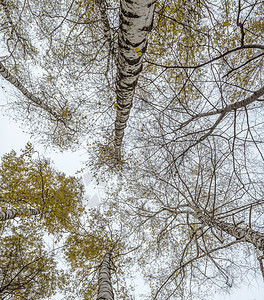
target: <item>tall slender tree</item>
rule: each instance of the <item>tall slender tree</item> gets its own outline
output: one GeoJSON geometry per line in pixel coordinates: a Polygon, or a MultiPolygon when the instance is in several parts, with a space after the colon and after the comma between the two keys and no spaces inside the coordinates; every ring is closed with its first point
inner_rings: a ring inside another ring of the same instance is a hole
{"type": "MultiPolygon", "coordinates": [[[[263,48],[263,3],[257,0],[243,1],[237,0],[208,2],[179,0],[153,1],[130,0],[110,1],[57,0],[52,2],[35,0],[14,2],[2,0],[0,4],[3,23],[1,30],[3,53],[0,66],[2,72],[30,101],[20,98],[17,102],[30,116],[30,120],[37,125],[36,114],[40,115],[42,122],[39,128],[54,142],[62,148],[76,143],[84,135],[96,144],[89,156],[95,172],[100,179],[106,165],[113,169],[113,160],[118,180],[110,173],[104,172],[114,191],[109,196],[105,210],[110,207],[105,216],[115,216],[142,244],[137,253],[138,260],[151,284],[154,297],[162,299],[171,297],[189,299],[203,292],[201,282],[213,283],[217,286],[230,286],[244,266],[239,260],[242,248],[247,253],[259,254],[258,260],[262,271],[262,228],[259,221],[263,213],[263,153],[263,48]],[[121,160],[121,147],[129,153],[121,171],[116,161],[121,160]],[[73,132],[68,131],[54,114],[72,126],[73,132]],[[123,138],[128,119],[130,126],[126,129],[127,139],[123,138]],[[98,164],[94,152],[103,158],[98,164]]],[[[80,240],[71,235],[68,240],[68,257],[78,274],[80,266],[76,261],[76,252],[85,256],[85,248],[80,240]]],[[[247,254],[248,265],[255,269],[257,261],[247,254]]],[[[99,257],[101,262],[106,251],[101,251],[99,257]]]]}
{"type": "Polygon", "coordinates": [[[117,114],[115,124],[115,155],[117,160],[120,160],[121,154],[121,146],[125,128],[129,117],[129,113],[132,106],[135,89],[137,84],[138,78],[143,66],[143,62],[144,54],[147,49],[147,36],[152,29],[153,23],[155,4],[156,1],[151,0],[147,1],[138,0],[132,1],[122,0],[120,3],[120,15],[118,37],[118,44],[119,50],[117,60],[116,95],[117,93],[117,114]]]}
{"type": "Polygon", "coordinates": [[[100,300],[109,299],[107,300],[112,300],[115,298],[114,297],[111,280],[111,260],[112,254],[113,253],[110,252],[106,253],[100,266],[98,280],[98,294],[97,299],[100,300]]]}

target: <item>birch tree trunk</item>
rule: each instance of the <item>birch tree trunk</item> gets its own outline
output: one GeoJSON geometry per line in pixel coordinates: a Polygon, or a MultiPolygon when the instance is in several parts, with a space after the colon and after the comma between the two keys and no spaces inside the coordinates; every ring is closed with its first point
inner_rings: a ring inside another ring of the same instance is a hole
{"type": "Polygon", "coordinates": [[[121,153],[121,146],[124,134],[124,130],[127,124],[131,107],[133,102],[133,98],[139,75],[142,70],[143,62],[143,56],[147,48],[147,35],[152,29],[155,5],[155,1],[151,0],[120,0],[120,19],[118,41],[119,50],[117,60],[117,76],[116,83],[117,105],[117,112],[115,124],[115,158],[120,161],[121,153]]]}
{"type": "Polygon", "coordinates": [[[114,296],[112,288],[111,277],[111,271],[110,273],[111,267],[111,261],[112,253],[108,252],[104,257],[99,270],[98,287],[98,295],[97,300],[113,300],[114,296]]]}
{"type": "Polygon", "coordinates": [[[199,212],[198,214],[198,218],[202,223],[211,227],[213,227],[225,232],[230,235],[239,240],[242,242],[247,242],[252,244],[259,250],[263,252],[264,252],[264,234],[260,232],[254,230],[249,227],[250,226],[244,225],[243,227],[239,225],[235,225],[232,223],[221,221],[215,218],[211,218],[199,212]]]}
{"type": "Polygon", "coordinates": [[[38,210],[40,209],[32,209],[25,210],[17,209],[9,209],[1,211],[0,212],[0,221],[5,221],[11,219],[13,219],[18,216],[25,215],[29,216],[38,215],[45,213],[51,212],[52,210],[53,209],[48,209],[44,211],[38,210]]]}
{"type": "Polygon", "coordinates": [[[61,115],[60,115],[56,112],[47,104],[42,100],[39,98],[35,96],[25,88],[19,80],[10,73],[4,65],[0,62],[0,73],[4,79],[5,78],[8,81],[14,86],[21,92],[23,93],[25,97],[33,103],[40,108],[41,108],[47,112],[51,115],[58,121],[65,123],[65,121],[61,115]]]}

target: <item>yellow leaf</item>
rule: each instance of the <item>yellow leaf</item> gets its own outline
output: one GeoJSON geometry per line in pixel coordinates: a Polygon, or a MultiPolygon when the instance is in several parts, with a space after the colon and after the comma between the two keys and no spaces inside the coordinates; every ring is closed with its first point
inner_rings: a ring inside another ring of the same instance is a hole
{"type": "Polygon", "coordinates": [[[231,23],[227,21],[226,20],[223,24],[224,27],[227,26],[231,25],[231,23]]]}
{"type": "Polygon", "coordinates": [[[138,48],[135,48],[135,50],[137,53],[142,51],[138,48]]]}

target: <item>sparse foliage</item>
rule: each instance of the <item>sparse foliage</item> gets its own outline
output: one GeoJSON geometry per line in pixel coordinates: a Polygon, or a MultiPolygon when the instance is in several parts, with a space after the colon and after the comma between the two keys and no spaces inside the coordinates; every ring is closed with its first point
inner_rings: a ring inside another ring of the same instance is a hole
{"type": "Polygon", "coordinates": [[[263,1],[219,0],[215,1],[189,0],[163,0],[157,1],[129,0],[114,1],[98,0],[15,1],[0,0],[0,12],[2,19],[1,33],[3,53],[0,63],[0,73],[27,98],[18,96],[16,110],[26,114],[38,134],[42,134],[62,149],[78,145],[88,138],[87,161],[98,181],[108,179],[110,187],[97,213],[86,212],[87,224],[75,220],[84,212],[79,205],[82,189],[77,180],[54,171],[46,160],[32,158],[33,152],[29,148],[18,158],[14,152],[6,155],[1,166],[1,199],[5,209],[53,209],[47,214],[42,213],[42,222],[52,232],[65,227],[68,231],[65,254],[75,276],[73,286],[82,298],[96,297],[96,271],[113,244],[122,236],[121,232],[127,233],[113,253],[114,262],[124,256],[127,267],[137,263],[150,284],[152,299],[208,299],[208,289],[230,288],[247,274],[263,273],[263,178],[263,117],[264,86],[263,1]],[[91,289],[82,284],[88,278],[91,289]],[[77,229],[72,232],[69,224],[74,223],[77,229]]]}

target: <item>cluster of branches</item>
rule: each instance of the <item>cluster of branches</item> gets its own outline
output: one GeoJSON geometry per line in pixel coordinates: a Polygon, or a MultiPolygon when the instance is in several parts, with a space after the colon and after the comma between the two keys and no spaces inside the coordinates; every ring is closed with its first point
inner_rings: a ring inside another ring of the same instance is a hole
{"type": "MultiPolygon", "coordinates": [[[[258,270],[264,276],[263,261],[264,235],[260,220],[263,216],[263,116],[264,86],[263,69],[264,55],[262,15],[264,11],[263,2],[256,0],[242,1],[238,0],[209,2],[184,0],[166,1],[121,0],[120,2],[100,0],[91,1],[59,0],[53,2],[33,0],[12,2],[0,0],[0,13],[3,20],[1,31],[4,53],[0,62],[0,74],[20,92],[18,104],[28,112],[30,121],[37,126],[36,112],[41,118],[41,125],[50,140],[62,148],[75,146],[85,136],[94,144],[89,150],[89,161],[97,177],[105,176],[113,187],[109,192],[106,205],[101,208],[105,215],[121,222],[124,232],[132,232],[127,239],[136,250],[132,252],[150,282],[154,299],[182,298],[187,299],[204,292],[199,282],[215,283],[213,285],[231,287],[244,270],[258,270]],[[238,258],[244,249],[248,264],[245,268],[238,258]],[[132,243],[139,240],[141,247],[132,243]]],[[[99,299],[106,297],[100,283],[105,286],[109,300],[114,297],[109,279],[113,241],[103,249],[98,246],[103,255],[96,256],[100,262],[99,299]]],[[[1,212],[1,219],[22,215],[21,210],[1,212]]],[[[69,261],[76,261],[77,254],[72,254],[69,261]]],[[[72,248],[82,251],[71,241],[72,248]]],[[[96,254],[92,248],[89,258],[96,254]]],[[[79,272],[75,265],[76,274],[87,274],[79,272]]],[[[98,244],[92,238],[90,243],[98,244]]]]}

